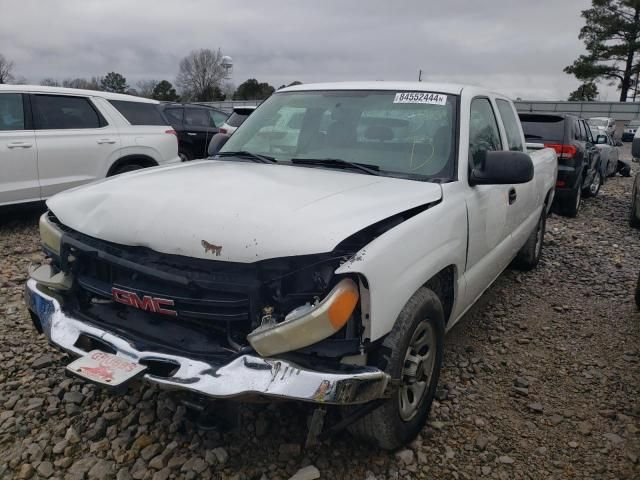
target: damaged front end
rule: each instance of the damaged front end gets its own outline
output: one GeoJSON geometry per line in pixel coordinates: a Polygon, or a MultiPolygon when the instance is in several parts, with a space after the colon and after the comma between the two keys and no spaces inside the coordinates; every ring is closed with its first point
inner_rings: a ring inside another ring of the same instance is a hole
{"type": "Polygon", "coordinates": [[[383,396],[389,380],[388,375],[376,368],[365,366],[368,346],[368,295],[366,279],[356,276],[335,275],[335,271],[375,237],[427,207],[422,207],[379,222],[341,242],[332,252],[263,260],[252,264],[200,259],[156,252],[147,248],[120,245],[90,237],[65,227],[49,212],[42,216],[40,227],[43,246],[52,261],[31,272],[26,291],[27,302],[37,328],[46,334],[52,344],[76,356],[83,357],[96,350],[121,356],[145,367],[144,379],[169,387],[184,389],[217,398],[252,396],[280,397],[321,403],[350,404],[364,403],[383,396]]]}

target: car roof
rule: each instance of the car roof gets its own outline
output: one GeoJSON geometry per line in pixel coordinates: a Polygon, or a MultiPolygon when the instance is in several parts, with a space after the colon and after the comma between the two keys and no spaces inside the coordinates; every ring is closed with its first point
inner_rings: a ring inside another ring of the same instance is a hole
{"type": "Polygon", "coordinates": [[[287,87],[279,90],[275,93],[281,93],[301,91],[334,90],[372,90],[405,91],[434,92],[455,95],[460,95],[463,90],[468,90],[471,95],[489,94],[507,98],[505,95],[476,86],[466,84],[450,83],[417,82],[395,81],[356,81],[354,82],[342,82],[303,84],[287,87]]]}
{"type": "Polygon", "coordinates": [[[102,91],[57,87],[53,87],[34,85],[14,85],[2,84],[0,87],[0,92],[36,93],[57,94],[66,95],[85,96],[98,97],[110,100],[131,101],[133,102],[158,104],[161,103],[156,100],[131,95],[114,93],[102,91]]]}

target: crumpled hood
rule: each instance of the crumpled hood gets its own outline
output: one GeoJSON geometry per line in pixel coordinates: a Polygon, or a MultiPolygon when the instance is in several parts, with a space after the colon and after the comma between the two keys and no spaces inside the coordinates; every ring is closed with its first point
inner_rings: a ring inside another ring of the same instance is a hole
{"type": "Polygon", "coordinates": [[[441,187],[436,184],[333,170],[295,166],[208,160],[133,172],[58,194],[47,201],[48,207],[64,225],[92,237],[128,246],[144,246],[159,252],[199,258],[248,263],[270,258],[328,252],[350,235],[378,221],[420,205],[438,201],[442,195],[441,187]]]}

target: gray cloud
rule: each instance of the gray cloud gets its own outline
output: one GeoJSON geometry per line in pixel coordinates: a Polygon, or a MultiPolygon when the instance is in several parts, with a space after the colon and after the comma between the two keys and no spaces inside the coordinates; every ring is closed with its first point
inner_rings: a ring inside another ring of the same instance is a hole
{"type": "MultiPolygon", "coordinates": [[[[409,0],[403,2],[330,0],[321,2],[285,0],[229,2],[193,0],[177,2],[111,0],[107,2],[83,0],[52,1],[30,0],[0,0],[0,11],[12,13],[0,15],[0,52],[15,62],[16,72],[35,82],[45,77],[63,78],[102,75],[109,71],[122,72],[133,86],[139,79],[150,78],[174,80],[180,58],[195,48],[218,48],[235,59],[234,83],[238,84],[251,76],[276,86],[298,80],[305,82],[343,80],[415,80],[420,68],[427,80],[471,83],[489,87],[515,97],[564,99],[579,83],[561,70],[584,50],[577,36],[582,23],[580,11],[589,6],[590,0],[495,0],[473,1],[451,0],[444,2],[409,0]]],[[[616,99],[615,88],[600,85],[604,98],[616,99]]]]}

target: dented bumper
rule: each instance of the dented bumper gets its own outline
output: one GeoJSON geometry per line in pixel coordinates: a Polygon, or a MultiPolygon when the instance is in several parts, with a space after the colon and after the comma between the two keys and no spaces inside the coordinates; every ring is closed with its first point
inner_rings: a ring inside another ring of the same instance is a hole
{"type": "Polygon", "coordinates": [[[77,318],[73,318],[64,312],[60,301],[54,293],[30,278],[25,287],[25,300],[37,326],[45,334],[52,345],[75,356],[82,356],[88,353],[79,340],[82,336],[96,339],[107,349],[129,360],[144,364],[150,363],[172,365],[169,369],[144,374],[143,379],[167,388],[185,390],[215,398],[228,398],[252,396],[261,396],[320,403],[346,405],[363,403],[383,397],[389,380],[388,375],[373,367],[347,367],[343,370],[308,369],[288,360],[276,358],[264,358],[252,353],[237,356],[223,365],[181,356],[151,351],[140,351],[124,338],[77,318]]]}

